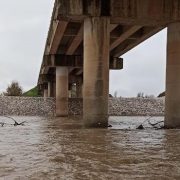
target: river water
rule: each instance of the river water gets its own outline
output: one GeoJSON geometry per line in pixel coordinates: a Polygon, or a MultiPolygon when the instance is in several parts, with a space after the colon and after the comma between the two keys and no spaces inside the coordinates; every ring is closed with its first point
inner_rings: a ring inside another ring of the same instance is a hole
{"type": "MultiPolygon", "coordinates": [[[[43,180],[51,179],[70,180],[104,180],[109,179],[114,180],[139,179],[166,180],[180,179],[180,130],[154,130],[146,121],[143,125],[147,128],[143,130],[136,130],[136,127],[144,121],[148,117],[110,117],[109,124],[112,124],[112,128],[106,129],[83,129],[80,118],[60,118],[50,119],[39,117],[13,117],[19,122],[26,121],[25,126],[15,126],[10,125],[13,121],[4,117],[0,117],[0,122],[6,122],[5,126],[0,128],[0,179],[10,180],[15,179],[24,179],[43,180]]],[[[163,121],[163,117],[151,117],[151,122],[163,121]]]]}

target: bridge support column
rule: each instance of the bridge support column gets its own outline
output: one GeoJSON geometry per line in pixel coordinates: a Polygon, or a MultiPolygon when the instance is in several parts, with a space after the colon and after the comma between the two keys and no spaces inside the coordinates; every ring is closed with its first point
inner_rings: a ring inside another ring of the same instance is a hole
{"type": "Polygon", "coordinates": [[[48,82],[48,97],[53,97],[53,82],[48,82]]]}
{"type": "Polygon", "coordinates": [[[83,116],[84,122],[86,127],[108,127],[108,104],[109,82],[109,44],[110,39],[109,26],[110,22],[108,17],[94,17],[85,19],[84,24],[84,65],[83,98],[83,116]]]}
{"type": "Polygon", "coordinates": [[[83,81],[82,77],[78,77],[76,83],[76,94],[77,98],[82,98],[82,91],[83,81]]]}
{"type": "Polygon", "coordinates": [[[167,49],[167,58],[166,77],[166,88],[165,107],[165,127],[170,128],[180,128],[180,23],[173,23],[168,26],[167,49]]]}
{"type": "Polygon", "coordinates": [[[68,86],[68,97],[71,98],[72,96],[72,83],[69,83],[68,86]]]}
{"type": "Polygon", "coordinates": [[[53,97],[56,97],[56,81],[54,81],[53,84],[53,97]]]}
{"type": "Polygon", "coordinates": [[[44,89],[44,96],[43,94],[44,98],[48,97],[48,89],[44,89]]]}
{"type": "Polygon", "coordinates": [[[68,116],[68,68],[66,67],[56,67],[56,116],[68,116]]]}

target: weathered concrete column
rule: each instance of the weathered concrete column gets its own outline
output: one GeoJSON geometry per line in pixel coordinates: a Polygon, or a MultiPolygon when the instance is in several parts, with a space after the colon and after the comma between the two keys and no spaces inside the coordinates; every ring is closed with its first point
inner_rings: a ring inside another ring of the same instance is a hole
{"type": "Polygon", "coordinates": [[[68,68],[66,67],[56,67],[56,116],[68,116],[68,68]]]}
{"type": "Polygon", "coordinates": [[[48,97],[48,89],[44,89],[44,98],[48,97]]]}
{"type": "Polygon", "coordinates": [[[165,127],[170,128],[180,128],[180,23],[173,23],[168,26],[167,49],[167,58],[166,77],[166,88],[165,107],[165,127]]]}
{"type": "Polygon", "coordinates": [[[53,84],[53,97],[56,97],[56,81],[54,81],[53,84]]]}
{"type": "Polygon", "coordinates": [[[72,83],[69,83],[68,86],[68,97],[71,98],[72,96],[72,83]]]}
{"type": "Polygon", "coordinates": [[[53,97],[53,82],[48,82],[48,97],[53,97]]]}
{"type": "Polygon", "coordinates": [[[82,98],[82,91],[83,81],[82,77],[78,77],[76,83],[76,94],[77,98],[82,98]]]}
{"type": "Polygon", "coordinates": [[[85,19],[84,24],[84,67],[83,98],[83,116],[84,122],[86,127],[107,127],[108,123],[108,104],[109,82],[109,45],[110,41],[109,26],[110,22],[108,17],[94,17],[85,19]]]}

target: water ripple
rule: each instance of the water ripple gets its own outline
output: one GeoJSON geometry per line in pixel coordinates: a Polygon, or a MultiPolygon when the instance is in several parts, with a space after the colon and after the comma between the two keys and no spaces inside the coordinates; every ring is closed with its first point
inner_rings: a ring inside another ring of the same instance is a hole
{"type": "MultiPolygon", "coordinates": [[[[0,179],[10,180],[15,179],[35,179],[39,180],[44,179],[84,180],[95,179],[102,180],[111,178],[112,180],[127,179],[153,179],[180,179],[180,130],[155,130],[149,127],[144,130],[136,130],[136,127],[146,119],[146,117],[110,117],[109,122],[113,127],[109,129],[83,129],[81,122],[81,118],[56,118],[52,119],[37,117],[13,117],[19,122],[26,121],[25,126],[20,126],[16,127],[9,125],[0,128],[0,179]]],[[[163,119],[163,117],[154,117],[151,121],[158,121],[163,119]]],[[[5,117],[0,117],[0,121],[6,121],[5,117]]]]}

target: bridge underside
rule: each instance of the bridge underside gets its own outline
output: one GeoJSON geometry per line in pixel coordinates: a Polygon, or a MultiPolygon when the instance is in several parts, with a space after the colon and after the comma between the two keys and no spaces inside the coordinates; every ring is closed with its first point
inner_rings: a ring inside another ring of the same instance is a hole
{"type": "Polygon", "coordinates": [[[96,0],[56,0],[55,3],[41,68],[38,82],[38,86],[42,93],[46,97],[56,96],[56,116],[68,116],[68,96],[83,98],[83,114],[86,127],[106,127],[108,122],[108,105],[109,83],[109,69],[123,69],[123,59],[119,57],[142,42],[168,26],[167,70],[166,97],[166,110],[165,125],[168,127],[180,127],[180,68],[180,25],[178,22],[180,19],[180,2],[176,0],[96,0]]]}

